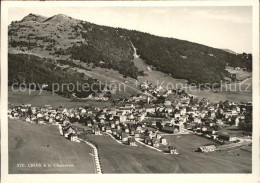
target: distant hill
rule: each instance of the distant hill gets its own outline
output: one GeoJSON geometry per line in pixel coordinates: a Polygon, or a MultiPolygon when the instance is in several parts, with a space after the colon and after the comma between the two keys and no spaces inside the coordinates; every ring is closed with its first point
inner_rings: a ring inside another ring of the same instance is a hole
{"type": "MultiPolygon", "coordinates": [[[[172,38],[161,37],[137,31],[102,26],[76,19],[60,14],[48,18],[38,15],[30,14],[19,21],[15,21],[10,24],[8,28],[9,48],[9,53],[17,53],[32,54],[41,57],[64,60],[71,62],[76,60],[96,66],[107,68],[111,68],[118,71],[126,77],[138,78],[144,74],[133,64],[133,52],[135,47],[139,56],[148,64],[154,66],[158,70],[171,75],[172,77],[186,79],[190,82],[198,83],[213,83],[218,82],[225,77],[233,77],[225,69],[226,65],[237,67],[245,68],[252,70],[252,54],[240,54],[236,55],[223,50],[214,48],[199,44],[172,38]]],[[[9,69],[14,70],[11,66],[9,69]]]]}

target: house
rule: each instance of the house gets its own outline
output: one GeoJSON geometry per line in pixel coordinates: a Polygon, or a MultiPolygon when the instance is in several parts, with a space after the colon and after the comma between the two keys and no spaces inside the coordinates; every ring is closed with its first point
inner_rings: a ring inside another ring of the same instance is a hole
{"type": "Polygon", "coordinates": [[[235,121],[235,126],[239,127],[237,126],[239,126],[239,122],[240,122],[239,118],[236,118],[235,121]]]}
{"type": "Polygon", "coordinates": [[[156,135],[156,137],[159,141],[162,137],[158,132],[156,135]]]}
{"type": "Polygon", "coordinates": [[[31,107],[32,114],[36,114],[37,110],[36,107],[31,107]]]}
{"type": "Polygon", "coordinates": [[[92,133],[96,135],[101,135],[100,129],[98,127],[94,127],[93,129],[92,127],[92,133]]]}
{"type": "Polygon", "coordinates": [[[102,132],[105,132],[106,128],[105,126],[102,126],[101,129],[102,132]]]}
{"type": "Polygon", "coordinates": [[[172,145],[168,146],[168,147],[170,154],[178,154],[176,148],[173,146],[172,145]]]}
{"type": "Polygon", "coordinates": [[[86,109],[82,108],[84,109],[81,109],[80,113],[83,114],[85,114],[87,112],[86,109]]]}
{"type": "Polygon", "coordinates": [[[27,112],[28,110],[28,108],[26,107],[21,107],[20,110],[22,112],[27,112]]]}
{"type": "Polygon", "coordinates": [[[39,113],[37,113],[36,117],[38,118],[42,118],[43,116],[43,114],[39,113]]]}
{"type": "Polygon", "coordinates": [[[74,142],[81,142],[78,140],[78,136],[75,134],[72,133],[68,135],[68,139],[74,142]]]}
{"type": "Polygon", "coordinates": [[[92,122],[89,120],[88,119],[85,123],[86,126],[91,127],[92,126],[92,122]]]}
{"type": "Polygon", "coordinates": [[[142,127],[141,126],[137,126],[136,131],[139,133],[143,132],[142,131],[142,127]]]}
{"type": "Polygon", "coordinates": [[[224,123],[222,119],[217,119],[217,120],[216,124],[223,125],[223,123],[224,123]]]}
{"type": "Polygon", "coordinates": [[[128,139],[128,145],[132,146],[136,146],[136,143],[135,138],[131,137],[129,138],[128,139]]]}
{"type": "Polygon", "coordinates": [[[117,135],[117,131],[118,130],[114,129],[112,131],[113,136],[116,136],[117,135]]]}
{"type": "Polygon", "coordinates": [[[121,130],[122,127],[119,125],[117,125],[116,128],[117,130],[121,130]]]}
{"type": "Polygon", "coordinates": [[[135,133],[135,129],[136,128],[132,127],[130,129],[130,135],[134,135],[135,133]]]}
{"type": "Polygon", "coordinates": [[[126,128],[123,130],[127,133],[129,133],[129,128],[126,128]]]}
{"type": "Polygon", "coordinates": [[[206,146],[202,146],[198,148],[198,152],[212,152],[216,150],[216,147],[213,145],[210,145],[206,146]]]}
{"type": "Polygon", "coordinates": [[[85,130],[84,128],[78,128],[76,131],[77,134],[80,135],[78,134],[83,134],[85,130]]]}
{"type": "Polygon", "coordinates": [[[101,119],[105,120],[106,118],[105,119],[105,114],[100,114],[98,118],[101,119]]]}
{"type": "Polygon", "coordinates": [[[44,124],[44,120],[41,116],[41,118],[38,118],[37,121],[38,124],[44,124]]]}
{"type": "Polygon", "coordinates": [[[174,128],[173,134],[174,133],[175,134],[179,133],[179,129],[178,128],[174,128]]]}
{"type": "Polygon", "coordinates": [[[171,106],[171,101],[167,100],[164,102],[165,107],[166,106],[171,106]]]}
{"type": "Polygon", "coordinates": [[[219,134],[218,139],[220,140],[233,142],[237,140],[237,138],[228,134],[219,134]]]}
{"type": "Polygon", "coordinates": [[[134,136],[138,138],[140,137],[140,133],[142,132],[136,130],[134,133],[134,136]]]}
{"type": "Polygon", "coordinates": [[[111,121],[110,124],[111,129],[115,129],[115,122],[113,121],[111,121]]]}
{"type": "Polygon", "coordinates": [[[158,148],[159,146],[159,140],[156,138],[152,138],[151,144],[152,143],[151,145],[154,147],[158,148]]]}
{"type": "Polygon", "coordinates": [[[139,121],[143,121],[145,119],[146,113],[140,113],[139,115],[138,113],[137,120],[139,121]]]}
{"type": "Polygon", "coordinates": [[[212,136],[211,134],[211,138],[214,140],[216,140],[218,136],[218,135],[213,134],[212,136]]]}
{"type": "Polygon", "coordinates": [[[168,144],[167,143],[167,142],[166,138],[162,137],[160,140],[160,142],[164,145],[168,144]]]}
{"type": "Polygon", "coordinates": [[[116,120],[115,123],[115,125],[119,125],[120,121],[119,123],[119,120],[116,120]]]}
{"type": "Polygon", "coordinates": [[[105,132],[109,133],[113,133],[112,132],[110,127],[106,127],[105,132]]]}
{"type": "Polygon", "coordinates": [[[66,126],[70,125],[70,123],[68,119],[65,119],[62,124],[62,126],[66,126]]]}
{"type": "Polygon", "coordinates": [[[63,130],[63,133],[65,138],[68,138],[70,134],[75,134],[75,130],[70,126],[67,127],[66,126],[63,130]]]}
{"type": "Polygon", "coordinates": [[[53,123],[54,121],[54,120],[51,116],[48,121],[49,123],[53,123]]]}
{"type": "Polygon", "coordinates": [[[127,119],[131,121],[132,120],[134,120],[134,115],[130,113],[130,114],[127,115],[127,119]]]}
{"type": "Polygon", "coordinates": [[[31,121],[33,121],[37,119],[38,118],[34,115],[31,115],[31,121]]]}
{"type": "Polygon", "coordinates": [[[155,108],[147,108],[145,109],[147,113],[155,113],[155,108]]]}
{"type": "Polygon", "coordinates": [[[170,133],[170,134],[174,133],[174,129],[173,126],[167,125],[165,125],[162,129],[163,132],[170,133]]]}
{"type": "Polygon", "coordinates": [[[135,107],[134,104],[130,103],[131,104],[125,104],[125,108],[134,108],[135,107]]]}
{"type": "Polygon", "coordinates": [[[25,120],[26,122],[30,122],[31,121],[30,116],[27,116],[25,120]]]}
{"type": "Polygon", "coordinates": [[[31,107],[31,104],[26,104],[23,106],[27,107],[31,107]]]}
{"type": "Polygon", "coordinates": [[[149,122],[149,125],[153,127],[156,127],[156,121],[151,121],[153,122],[149,122]]]}
{"type": "Polygon", "coordinates": [[[115,115],[114,118],[115,121],[124,122],[127,120],[127,116],[123,115],[122,113],[118,113],[118,115],[115,115]]]}
{"type": "Polygon", "coordinates": [[[116,136],[119,140],[122,132],[121,130],[117,130],[116,136]]]}
{"type": "Polygon", "coordinates": [[[174,115],[175,120],[176,118],[180,118],[181,117],[181,113],[180,112],[176,112],[174,115]]]}
{"type": "Polygon", "coordinates": [[[128,140],[128,136],[127,133],[123,132],[121,132],[119,138],[121,140],[124,142],[126,142],[128,140]]]}

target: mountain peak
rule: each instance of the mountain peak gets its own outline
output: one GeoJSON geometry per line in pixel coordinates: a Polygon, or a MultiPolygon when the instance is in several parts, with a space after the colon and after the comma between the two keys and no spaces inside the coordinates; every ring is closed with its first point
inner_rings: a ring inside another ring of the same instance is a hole
{"type": "Polygon", "coordinates": [[[53,17],[57,17],[68,18],[72,18],[64,14],[58,14],[53,17]]]}
{"type": "Polygon", "coordinates": [[[50,21],[52,21],[56,23],[60,23],[66,21],[72,20],[72,18],[66,15],[62,14],[58,14],[56,15],[55,15],[45,20],[45,22],[50,21]]]}
{"type": "Polygon", "coordinates": [[[29,14],[22,19],[21,21],[24,22],[30,21],[43,22],[46,18],[46,17],[39,15],[31,13],[29,14]]]}
{"type": "Polygon", "coordinates": [[[229,49],[221,49],[229,53],[233,54],[237,54],[237,53],[229,49]]]}

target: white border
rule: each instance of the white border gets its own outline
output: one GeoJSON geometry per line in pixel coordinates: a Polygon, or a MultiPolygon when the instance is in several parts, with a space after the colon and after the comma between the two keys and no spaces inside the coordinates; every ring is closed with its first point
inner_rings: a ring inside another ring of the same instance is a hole
{"type": "Polygon", "coordinates": [[[5,1],[1,3],[1,51],[1,123],[1,132],[2,136],[1,147],[1,178],[3,183],[12,182],[26,183],[57,182],[75,182],[79,183],[88,181],[89,182],[136,182],[143,181],[152,183],[155,182],[193,182],[204,183],[224,182],[249,183],[259,182],[258,179],[260,173],[259,168],[259,115],[260,111],[259,106],[259,44],[259,4],[258,0],[238,1],[227,1],[165,1],[155,2],[147,1],[143,2],[137,1],[134,2],[126,1],[121,2],[117,1],[110,2],[106,1],[85,2],[74,1],[67,2],[61,1],[43,2],[39,1],[29,2],[14,1],[10,2],[5,1]],[[113,6],[121,7],[122,6],[155,6],[159,7],[170,6],[253,6],[253,88],[253,119],[254,123],[253,130],[253,163],[252,174],[107,174],[103,175],[85,174],[15,174],[8,174],[8,128],[7,109],[8,103],[7,74],[7,55],[8,49],[7,49],[8,11],[8,7],[36,7],[34,6],[49,7],[83,7],[106,6],[106,7],[113,6]]]}

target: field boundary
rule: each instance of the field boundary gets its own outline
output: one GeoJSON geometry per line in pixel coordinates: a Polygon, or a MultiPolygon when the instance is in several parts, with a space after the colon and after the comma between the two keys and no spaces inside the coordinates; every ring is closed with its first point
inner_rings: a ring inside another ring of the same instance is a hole
{"type": "Polygon", "coordinates": [[[136,141],[141,144],[151,149],[155,150],[159,152],[162,152],[164,154],[168,154],[170,153],[165,153],[161,150],[157,148],[153,147],[142,142],[139,138],[135,138],[136,141]]]}
{"type": "Polygon", "coordinates": [[[110,137],[118,143],[122,145],[124,145],[121,141],[117,140],[114,136],[106,132],[104,133],[110,136],[110,137]]]}
{"type": "Polygon", "coordinates": [[[92,150],[93,148],[94,156],[94,161],[95,161],[94,163],[97,174],[102,174],[103,170],[102,172],[100,161],[98,152],[97,147],[93,144],[89,142],[82,139],[78,138],[78,140],[85,143],[90,146],[91,146],[92,150]]]}

